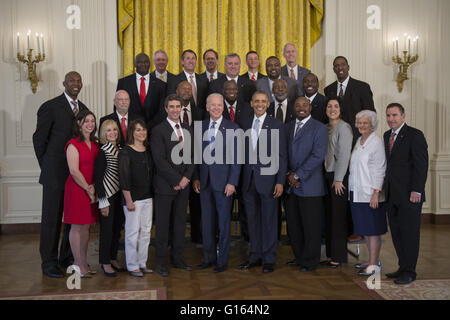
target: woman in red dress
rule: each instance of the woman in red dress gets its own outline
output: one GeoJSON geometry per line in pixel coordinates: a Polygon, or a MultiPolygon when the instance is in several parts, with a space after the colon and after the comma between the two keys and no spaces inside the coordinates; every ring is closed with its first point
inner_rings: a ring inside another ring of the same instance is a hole
{"type": "Polygon", "coordinates": [[[70,174],[65,184],[64,203],[64,223],[71,224],[69,239],[74,259],[74,265],[78,266],[82,277],[87,277],[90,272],[87,262],[87,252],[89,237],[89,229],[90,225],[98,221],[98,205],[94,204],[95,200],[94,175],[94,165],[99,149],[95,136],[96,128],[96,119],[94,114],[88,110],[84,110],[79,112],[75,119],[74,126],[74,137],[68,141],[65,148],[70,174]]]}

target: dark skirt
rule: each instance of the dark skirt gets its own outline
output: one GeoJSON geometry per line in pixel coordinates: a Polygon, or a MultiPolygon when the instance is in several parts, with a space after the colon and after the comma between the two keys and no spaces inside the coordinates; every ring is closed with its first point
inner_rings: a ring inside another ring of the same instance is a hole
{"type": "Polygon", "coordinates": [[[353,202],[353,192],[350,192],[350,206],[353,220],[354,228],[354,233],[359,235],[366,236],[373,236],[385,234],[387,231],[387,225],[385,204],[380,202],[378,208],[374,209],[370,207],[370,203],[357,203],[353,202]]]}

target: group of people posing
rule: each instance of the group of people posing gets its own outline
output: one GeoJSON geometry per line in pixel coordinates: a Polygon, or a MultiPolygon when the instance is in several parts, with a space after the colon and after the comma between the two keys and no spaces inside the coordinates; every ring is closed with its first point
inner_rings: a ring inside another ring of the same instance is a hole
{"type": "Polygon", "coordinates": [[[203,55],[206,71],[196,75],[197,54],[186,49],[181,56],[182,72],[176,76],[167,71],[168,56],[162,49],[154,53],[153,60],[156,70],[149,74],[150,58],[142,52],[135,59],[136,73],[119,80],[114,100],[114,112],[101,118],[97,137],[97,117],[77,98],[83,84],[78,72],[69,72],[65,77],[63,94],[46,102],[39,108],[37,127],[33,137],[35,152],[41,168],[40,182],[43,186],[43,197],[40,248],[43,274],[61,279],[64,275],[60,268],[75,265],[82,278],[95,273],[86,261],[90,224],[100,221],[99,261],[105,275],[115,277],[118,271],[127,271],[136,278],[152,272],[147,263],[153,219],[155,223],[156,272],[162,276],[169,276],[168,261],[174,268],[193,270],[182,258],[188,205],[190,215],[192,240],[203,245],[203,261],[197,269],[213,268],[214,273],[224,272],[228,266],[230,243],[230,226],[234,200],[238,201],[242,235],[250,242],[250,257],[237,268],[244,270],[260,266],[264,273],[274,272],[283,207],[287,218],[287,232],[293,252],[293,260],[286,263],[307,273],[320,265],[322,230],[325,224],[327,267],[336,268],[347,262],[347,236],[352,232],[365,238],[369,254],[368,261],[355,265],[359,275],[371,275],[380,271],[381,235],[387,232],[387,214],[399,265],[397,272],[385,274],[400,285],[415,281],[420,237],[420,218],[428,166],[427,142],[421,131],[405,124],[405,109],[398,103],[390,103],[385,110],[389,130],[380,139],[375,133],[378,122],[370,86],[349,76],[349,64],[344,56],[334,58],[333,67],[337,80],[325,88],[325,96],[318,93],[318,76],[297,65],[297,48],[289,42],[282,51],[287,64],[281,68],[280,58],[273,56],[266,59],[266,76],[259,73],[259,56],[254,50],[246,54],[247,73],[240,75],[241,59],[235,52],[225,57],[225,75],[217,71],[218,53],[209,48],[203,55]],[[126,269],[117,262],[117,253],[123,224],[125,232],[126,269]],[[195,148],[211,156],[194,162],[195,148]],[[196,121],[201,121],[201,138],[194,128],[196,121]],[[58,256],[61,222],[65,223],[58,256]],[[240,130],[249,134],[236,134],[240,130]]]}

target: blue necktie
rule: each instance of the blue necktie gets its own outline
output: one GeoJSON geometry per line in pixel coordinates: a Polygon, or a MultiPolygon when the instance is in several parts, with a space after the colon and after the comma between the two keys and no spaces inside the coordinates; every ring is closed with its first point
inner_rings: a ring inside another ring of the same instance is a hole
{"type": "Polygon", "coordinates": [[[208,144],[212,144],[215,140],[215,127],[216,123],[214,120],[211,125],[209,135],[210,133],[210,143],[208,144]]]}
{"type": "Polygon", "coordinates": [[[260,120],[258,119],[259,118],[255,119],[252,132],[252,141],[253,149],[256,149],[257,142],[258,138],[259,124],[260,120]]]}

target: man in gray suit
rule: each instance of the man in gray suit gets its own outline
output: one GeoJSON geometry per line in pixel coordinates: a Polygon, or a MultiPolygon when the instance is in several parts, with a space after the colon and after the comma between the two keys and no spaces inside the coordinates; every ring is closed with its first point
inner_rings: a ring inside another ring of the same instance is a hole
{"type": "Polygon", "coordinates": [[[265,92],[269,98],[271,104],[274,100],[272,90],[274,80],[278,79],[282,79],[286,80],[288,87],[288,100],[294,101],[297,97],[301,95],[303,91],[302,86],[298,86],[296,81],[286,76],[281,75],[281,64],[280,59],[274,56],[270,56],[270,57],[266,59],[266,67],[267,77],[258,79],[256,85],[257,91],[265,92]]]}
{"type": "Polygon", "coordinates": [[[303,96],[304,92],[303,91],[303,77],[311,71],[298,65],[297,60],[298,53],[297,49],[294,44],[290,43],[286,43],[283,49],[283,55],[286,60],[287,64],[281,68],[281,76],[285,76],[297,81],[297,85],[300,91],[299,96],[303,96]]]}

